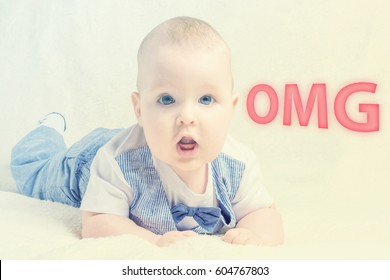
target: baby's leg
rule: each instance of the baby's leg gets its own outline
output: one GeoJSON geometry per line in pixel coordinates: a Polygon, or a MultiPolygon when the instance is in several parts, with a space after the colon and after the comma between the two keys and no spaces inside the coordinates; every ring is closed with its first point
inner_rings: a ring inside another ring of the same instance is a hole
{"type": "MultiPolygon", "coordinates": [[[[53,184],[53,176],[60,171],[64,172],[62,165],[62,159],[65,155],[67,150],[62,135],[53,128],[41,125],[29,133],[19,141],[13,149],[11,156],[11,169],[18,188],[21,193],[33,197],[41,199],[55,200],[52,196],[52,191],[48,190],[48,186],[53,184]]],[[[62,185],[66,185],[65,181],[62,185]]]]}
{"type": "Polygon", "coordinates": [[[11,157],[11,169],[17,185],[20,192],[26,195],[40,199],[54,201],[70,205],[75,207],[79,207],[89,179],[89,167],[97,151],[120,130],[98,129],[94,130],[82,139],[67,149],[61,134],[53,128],[41,125],[27,135],[14,147],[11,157]]]}

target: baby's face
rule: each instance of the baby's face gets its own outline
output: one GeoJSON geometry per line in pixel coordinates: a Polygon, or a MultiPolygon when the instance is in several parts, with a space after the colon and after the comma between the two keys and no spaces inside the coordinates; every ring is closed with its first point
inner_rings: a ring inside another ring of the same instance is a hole
{"type": "Polygon", "coordinates": [[[139,68],[139,94],[133,95],[134,107],[140,124],[144,129],[146,140],[154,156],[167,163],[178,173],[198,170],[214,159],[222,149],[237,99],[232,93],[232,79],[229,56],[226,50],[197,49],[197,50],[183,48],[178,46],[158,47],[156,52],[147,55],[139,68]]]}

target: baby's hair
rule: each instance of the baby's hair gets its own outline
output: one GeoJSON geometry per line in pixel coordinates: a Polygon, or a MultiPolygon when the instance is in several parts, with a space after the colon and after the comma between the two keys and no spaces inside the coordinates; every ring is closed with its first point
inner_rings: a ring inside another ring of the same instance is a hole
{"type": "Polygon", "coordinates": [[[225,42],[218,32],[210,25],[206,22],[202,20],[190,17],[175,17],[160,24],[149,33],[142,42],[139,48],[138,55],[138,60],[142,54],[149,46],[153,42],[157,40],[159,45],[165,45],[169,44],[190,47],[215,47],[218,45],[222,46],[228,50],[228,48],[225,42]]]}

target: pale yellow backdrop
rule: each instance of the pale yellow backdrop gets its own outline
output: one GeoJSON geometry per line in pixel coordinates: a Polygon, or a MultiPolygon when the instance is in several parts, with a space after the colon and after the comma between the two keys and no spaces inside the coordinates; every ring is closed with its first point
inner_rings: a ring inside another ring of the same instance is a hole
{"type": "Polygon", "coordinates": [[[0,1],[0,126],[2,148],[0,152],[2,189],[13,190],[14,186],[7,167],[11,148],[18,139],[33,127],[41,116],[50,111],[61,111],[68,119],[66,141],[70,144],[95,127],[122,127],[131,125],[135,121],[130,105],[130,93],[135,89],[136,67],[136,51],[143,37],[157,24],[168,18],[181,15],[198,17],[212,24],[226,40],[232,51],[235,88],[241,99],[231,129],[232,135],[253,148],[261,163],[264,181],[273,195],[285,221],[287,246],[307,248],[314,243],[324,251],[313,253],[313,257],[353,256],[353,252],[326,252],[327,244],[353,244],[365,244],[366,251],[360,253],[361,258],[382,257],[389,258],[390,253],[380,248],[390,242],[390,61],[389,2],[384,0],[358,1],[337,0],[221,1],[175,1],[171,0],[161,1],[40,1],[0,1]],[[300,127],[294,114],[291,127],[282,126],[284,86],[291,83],[298,84],[303,99],[307,98],[312,83],[325,83],[327,88],[329,129],[318,129],[315,109],[308,127],[300,127]],[[380,131],[372,133],[361,133],[348,130],[339,124],[334,116],[333,102],[338,90],[352,82],[370,82],[378,84],[376,93],[355,95],[350,98],[349,110],[354,117],[361,118],[357,107],[360,102],[380,104],[380,131]],[[277,117],[271,124],[258,125],[248,117],[245,102],[249,90],[258,83],[268,84],[276,90],[281,103],[277,117]],[[367,249],[373,245],[374,255],[367,249]]]}

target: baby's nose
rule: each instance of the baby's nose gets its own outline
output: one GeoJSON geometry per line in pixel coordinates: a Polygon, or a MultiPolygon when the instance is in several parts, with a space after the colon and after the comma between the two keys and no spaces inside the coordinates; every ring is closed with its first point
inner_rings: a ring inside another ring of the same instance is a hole
{"type": "Polygon", "coordinates": [[[177,124],[180,125],[192,125],[196,124],[196,119],[194,109],[189,106],[183,106],[182,111],[181,109],[177,119],[177,124]]]}

